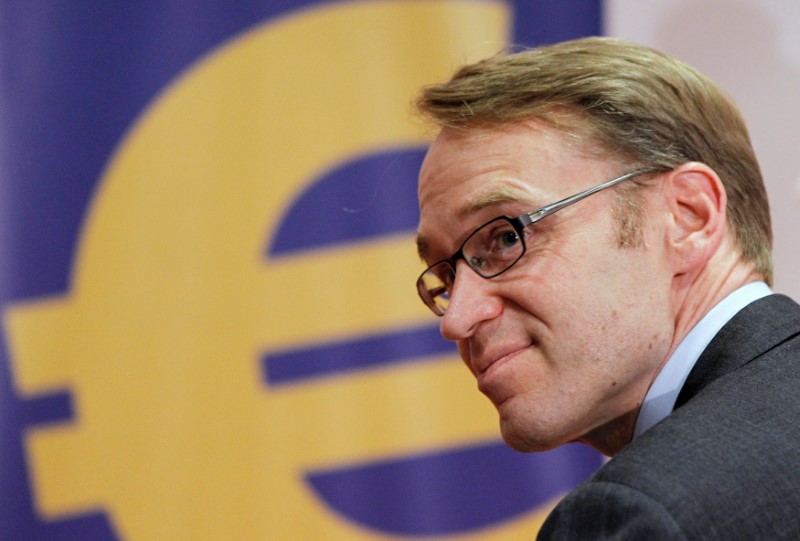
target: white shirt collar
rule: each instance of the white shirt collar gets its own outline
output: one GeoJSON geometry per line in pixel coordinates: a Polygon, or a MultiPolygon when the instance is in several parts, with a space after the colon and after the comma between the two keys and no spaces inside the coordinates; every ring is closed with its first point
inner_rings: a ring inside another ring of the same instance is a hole
{"type": "Polygon", "coordinates": [[[634,430],[633,440],[638,437],[661,420],[670,414],[673,409],[679,393],[691,370],[701,354],[711,340],[728,321],[748,304],[773,293],[765,282],[752,282],[741,287],[730,294],[708,312],[684,338],[660,371],[647,392],[639,412],[634,430]]]}

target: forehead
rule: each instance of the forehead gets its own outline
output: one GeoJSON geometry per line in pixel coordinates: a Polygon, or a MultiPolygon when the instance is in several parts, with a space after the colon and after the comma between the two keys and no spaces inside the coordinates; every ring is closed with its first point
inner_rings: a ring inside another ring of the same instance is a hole
{"type": "Polygon", "coordinates": [[[568,135],[541,123],[531,122],[490,130],[463,132],[445,128],[431,146],[420,171],[419,193],[420,211],[420,236],[426,240],[435,232],[451,236],[456,235],[463,221],[468,228],[472,215],[477,220],[488,216],[495,209],[501,209],[515,203],[533,206],[519,211],[533,210],[535,206],[551,202],[557,194],[567,193],[574,176],[574,169],[584,153],[568,135]]]}
{"type": "Polygon", "coordinates": [[[520,187],[527,189],[543,188],[553,183],[548,174],[569,166],[577,160],[596,158],[598,154],[592,145],[573,133],[559,130],[541,121],[530,120],[488,129],[459,130],[452,128],[444,128],[430,147],[420,171],[419,198],[421,206],[425,206],[426,198],[455,185],[461,190],[472,188],[473,183],[484,192],[491,192],[496,188],[505,189],[505,181],[512,180],[520,187]]]}

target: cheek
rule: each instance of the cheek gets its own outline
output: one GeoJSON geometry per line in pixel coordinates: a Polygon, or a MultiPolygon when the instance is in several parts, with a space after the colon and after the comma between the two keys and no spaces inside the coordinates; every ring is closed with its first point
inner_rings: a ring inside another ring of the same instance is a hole
{"type": "Polygon", "coordinates": [[[462,360],[468,369],[472,372],[471,363],[471,359],[470,350],[467,341],[458,341],[457,346],[459,354],[462,360]]]}
{"type": "Polygon", "coordinates": [[[577,257],[569,261],[559,260],[562,264],[552,264],[553,258],[539,266],[539,271],[518,287],[518,296],[526,312],[532,314],[543,323],[554,343],[545,340],[541,347],[547,349],[555,347],[563,354],[581,363],[597,363],[621,353],[619,349],[630,345],[637,335],[640,326],[649,327],[648,322],[643,318],[651,317],[656,297],[647,284],[627,272],[620,257],[612,258],[607,254],[587,253],[583,258],[577,257]]]}
{"type": "Polygon", "coordinates": [[[515,279],[508,287],[507,291],[511,299],[549,326],[557,321],[568,323],[579,317],[596,298],[597,290],[605,286],[590,278],[580,262],[567,259],[564,253],[556,250],[549,250],[532,260],[525,269],[525,274],[515,279]]]}

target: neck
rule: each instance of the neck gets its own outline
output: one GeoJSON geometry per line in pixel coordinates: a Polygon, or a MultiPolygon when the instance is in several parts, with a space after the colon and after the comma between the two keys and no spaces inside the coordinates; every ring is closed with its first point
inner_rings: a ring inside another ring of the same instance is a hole
{"type": "Polygon", "coordinates": [[[731,293],[746,284],[765,279],[762,275],[754,270],[751,264],[740,260],[738,253],[728,254],[714,260],[696,276],[676,276],[674,280],[674,295],[675,325],[670,349],[653,377],[657,374],[684,338],[709,311],[731,293]]]}
{"type": "Polygon", "coordinates": [[[631,441],[640,403],[636,408],[609,422],[594,429],[576,440],[577,441],[586,444],[603,454],[610,457],[614,456],[626,446],[631,441]]]}
{"type": "Polygon", "coordinates": [[[637,401],[622,415],[586,433],[577,440],[590,446],[608,456],[613,456],[624,448],[632,439],[636,421],[641,404],[648,389],[667,361],[687,335],[708,312],[732,292],[746,284],[764,279],[761,274],[754,271],[752,265],[742,261],[737,250],[724,250],[717,253],[699,273],[674,276],[673,282],[673,302],[674,326],[670,346],[662,360],[652,373],[650,381],[637,401]]]}

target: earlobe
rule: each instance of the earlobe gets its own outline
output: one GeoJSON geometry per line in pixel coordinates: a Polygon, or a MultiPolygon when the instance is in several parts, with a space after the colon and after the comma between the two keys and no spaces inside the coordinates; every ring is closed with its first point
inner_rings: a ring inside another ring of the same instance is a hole
{"type": "Polygon", "coordinates": [[[698,162],[688,162],[671,171],[665,180],[665,196],[671,219],[668,239],[674,274],[689,273],[705,266],[720,245],[726,229],[726,212],[727,198],[724,186],[715,171],[706,165],[698,162]]]}

